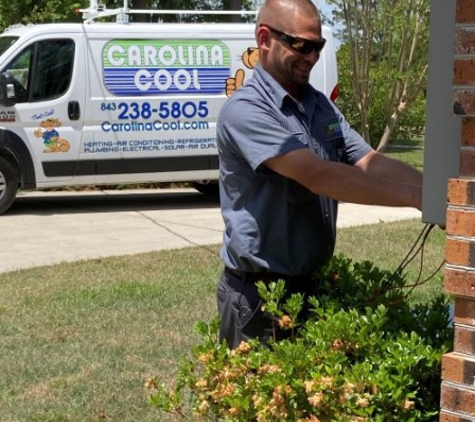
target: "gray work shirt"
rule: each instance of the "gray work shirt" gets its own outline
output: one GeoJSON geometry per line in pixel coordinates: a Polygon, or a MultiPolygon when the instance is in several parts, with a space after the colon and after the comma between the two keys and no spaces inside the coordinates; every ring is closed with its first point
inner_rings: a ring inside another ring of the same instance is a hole
{"type": "Polygon", "coordinates": [[[218,117],[217,130],[217,139],[220,164],[220,192],[221,208],[225,226],[221,255],[224,265],[232,269],[251,272],[268,271],[295,276],[308,276],[330,258],[334,250],[336,233],[337,201],[316,195],[298,183],[274,172],[262,165],[266,160],[297,149],[308,148],[313,150],[323,159],[353,164],[371,151],[371,147],[348,124],[342,115],[326,96],[309,85],[305,98],[298,104],[261,66],[257,66],[251,79],[226,102],[218,117]]]}

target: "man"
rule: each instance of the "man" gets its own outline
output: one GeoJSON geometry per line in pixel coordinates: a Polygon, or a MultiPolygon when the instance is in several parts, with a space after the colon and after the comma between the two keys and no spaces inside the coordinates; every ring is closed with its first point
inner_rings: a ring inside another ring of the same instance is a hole
{"type": "Polygon", "coordinates": [[[299,292],[309,295],[316,289],[311,275],[332,256],[335,246],[337,206],[338,201],[376,205],[414,207],[421,210],[422,174],[415,169],[377,153],[351,128],[336,107],[322,94],[309,85],[310,71],[317,62],[324,43],[319,12],[311,0],[266,0],[258,16],[255,33],[260,59],[252,78],[227,101],[218,118],[217,134],[220,163],[220,188],[221,206],[225,227],[221,257],[225,266],[218,288],[218,309],[221,319],[220,336],[234,349],[242,341],[257,337],[264,343],[274,334],[271,317],[261,311],[255,281],[285,280],[288,293],[299,292]]]}

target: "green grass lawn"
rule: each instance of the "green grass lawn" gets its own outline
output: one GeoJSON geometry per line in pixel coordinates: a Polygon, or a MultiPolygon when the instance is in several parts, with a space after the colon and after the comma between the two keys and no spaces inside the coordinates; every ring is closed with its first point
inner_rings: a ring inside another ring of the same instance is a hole
{"type": "MultiPolygon", "coordinates": [[[[215,288],[221,268],[218,245],[69,263],[0,274],[0,422],[114,421],[123,422],[173,421],[172,417],[160,414],[148,404],[144,382],[147,377],[158,375],[170,381],[180,359],[198,339],[192,329],[197,321],[208,321],[215,316],[215,288]]],[[[355,260],[370,260],[382,268],[394,270],[404,258],[424,226],[417,220],[341,229],[336,250],[355,260]]],[[[444,233],[436,228],[431,234],[424,249],[422,279],[427,278],[440,264],[444,255],[444,233]]],[[[425,301],[442,291],[442,271],[414,291],[416,301],[425,301]]],[[[407,270],[408,281],[417,281],[421,262],[418,256],[407,270]]]]}
{"type": "Polygon", "coordinates": [[[418,145],[413,143],[407,145],[399,141],[396,143],[402,147],[393,146],[389,146],[387,150],[384,154],[389,157],[397,160],[402,161],[422,171],[423,170],[424,156],[424,150],[418,145]]]}

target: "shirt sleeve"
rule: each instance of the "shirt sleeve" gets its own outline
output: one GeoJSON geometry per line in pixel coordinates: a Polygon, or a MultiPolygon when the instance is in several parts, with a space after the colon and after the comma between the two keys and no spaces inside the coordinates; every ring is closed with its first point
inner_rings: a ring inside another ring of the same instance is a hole
{"type": "Polygon", "coordinates": [[[273,106],[255,99],[236,98],[232,101],[228,101],[222,109],[219,117],[217,126],[218,148],[220,148],[220,154],[233,154],[244,158],[254,171],[264,162],[268,159],[285,154],[293,150],[307,148],[301,139],[301,133],[292,131],[282,120],[279,114],[274,111],[273,106]]]}
{"type": "Polygon", "coordinates": [[[343,115],[333,102],[330,102],[335,111],[339,121],[345,143],[346,153],[348,163],[353,165],[366,155],[373,149],[364,139],[359,133],[352,128],[343,115]]]}

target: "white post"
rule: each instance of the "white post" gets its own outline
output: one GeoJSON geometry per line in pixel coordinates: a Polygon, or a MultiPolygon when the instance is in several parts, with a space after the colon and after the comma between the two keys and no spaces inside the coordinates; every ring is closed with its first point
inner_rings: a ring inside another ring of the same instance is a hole
{"type": "Polygon", "coordinates": [[[121,23],[128,23],[129,21],[128,10],[129,12],[128,5],[128,0],[123,0],[123,6],[122,8],[116,16],[116,22],[121,23]]]}

